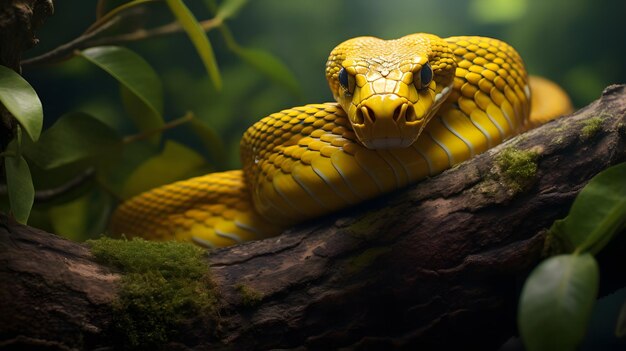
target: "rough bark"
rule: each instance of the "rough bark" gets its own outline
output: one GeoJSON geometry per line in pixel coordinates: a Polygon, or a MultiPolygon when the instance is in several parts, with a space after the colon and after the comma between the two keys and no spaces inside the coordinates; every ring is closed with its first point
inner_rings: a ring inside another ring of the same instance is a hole
{"type": "MultiPolygon", "coordinates": [[[[220,330],[210,330],[200,321],[190,321],[167,347],[181,349],[353,348],[358,349],[494,349],[515,333],[515,309],[521,283],[530,269],[540,261],[545,248],[546,231],[555,219],[564,217],[576,194],[594,175],[612,165],[626,160],[626,86],[607,87],[601,99],[571,116],[558,119],[426,181],[336,215],[294,228],[279,237],[210,252],[207,259],[220,300],[220,330]],[[507,147],[539,151],[537,175],[517,192],[499,173],[496,156],[507,147]],[[242,295],[242,287],[260,297],[252,303],[242,295]],[[589,128],[591,119],[602,120],[598,128],[589,128]]],[[[5,225],[0,227],[0,346],[70,349],[110,348],[114,342],[106,333],[110,328],[110,306],[117,294],[119,275],[96,263],[86,247],[41,231],[11,223],[4,217],[5,225]]],[[[616,267],[624,267],[626,236],[624,232],[600,255],[604,292],[626,285],[625,279],[616,267]]]]}

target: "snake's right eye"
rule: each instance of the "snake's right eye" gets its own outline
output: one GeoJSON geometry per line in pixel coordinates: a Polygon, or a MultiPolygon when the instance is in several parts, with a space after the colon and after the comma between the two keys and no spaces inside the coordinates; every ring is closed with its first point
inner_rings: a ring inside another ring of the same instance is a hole
{"type": "Polygon", "coordinates": [[[345,68],[341,68],[338,75],[338,79],[341,86],[347,91],[349,91],[349,84],[348,73],[345,68]]]}
{"type": "Polygon", "coordinates": [[[415,84],[419,90],[424,89],[428,87],[431,82],[433,78],[433,71],[429,63],[425,63],[420,70],[419,74],[414,76],[415,78],[415,84]]]}

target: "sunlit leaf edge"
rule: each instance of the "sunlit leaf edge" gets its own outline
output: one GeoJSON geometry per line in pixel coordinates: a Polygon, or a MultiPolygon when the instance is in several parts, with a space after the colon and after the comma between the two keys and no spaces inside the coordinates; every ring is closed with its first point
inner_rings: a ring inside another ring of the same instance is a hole
{"type": "Polygon", "coordinates": [[[181,0],[166,0],[166,1],[172,12],[189,37],[197,51],[213,83],[217,90],[221,90],[222,85],[222,81],[220,73],[212,46],[204,30],[200,25],[193,14],[181,0]]]}
{"type": "Polygon", "coordinates": [[[6,66],[0,65],[0,102],[16,119],[24,129],[33,141],[37,141],[41,133],[43,122],[43,109],[42,104],[34,88],[19,74],[6,66]]]}

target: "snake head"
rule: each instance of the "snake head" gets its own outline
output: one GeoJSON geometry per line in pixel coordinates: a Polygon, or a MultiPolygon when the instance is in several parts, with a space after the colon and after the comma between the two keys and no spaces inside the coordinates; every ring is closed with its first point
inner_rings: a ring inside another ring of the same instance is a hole
{"type": "Polygon", "coordinates": [[[453,54],[445,41],[438,37],[430,34],[413,34],[394,40],[384,40],[373,37],[357,37],[344,42],[333,49],[326,64],[326,76],[335,99],[346,112],[358,140],[366,147],[372,149],[380,149],[408,147],[415,142],[430,119],[451,92],[456,65],[453,54]]]}

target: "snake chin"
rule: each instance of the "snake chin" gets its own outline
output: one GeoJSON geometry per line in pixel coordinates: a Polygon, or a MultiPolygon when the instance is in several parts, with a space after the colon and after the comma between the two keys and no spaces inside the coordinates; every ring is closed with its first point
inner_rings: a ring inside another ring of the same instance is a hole
{"type": "Polygon", "coordinates": [[[366,141],[362,141],[363,145],[369,149],[390,149],[405,148],[411,146],[414,140],[403,138],[383,138],[381,139],[377,139],[366,141]]]}

